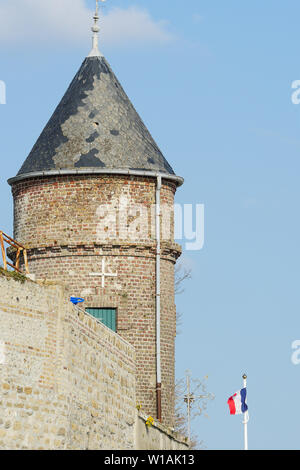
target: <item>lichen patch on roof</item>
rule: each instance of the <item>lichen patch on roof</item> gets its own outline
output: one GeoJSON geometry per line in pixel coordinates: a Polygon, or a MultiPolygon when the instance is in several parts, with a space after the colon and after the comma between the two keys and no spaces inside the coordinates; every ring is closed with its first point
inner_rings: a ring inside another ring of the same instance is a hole
{"type": "Polygon", "coordinates": [[[20,170],[17,176],[25,174],[42,171],[72,169],[93,169],[97,168],[127,170],[137,169],[174,175],[174,171],[164,157],[121,86],[106,60],[103,56],[86,58],[67,91],[36,143],[20,170]]]}

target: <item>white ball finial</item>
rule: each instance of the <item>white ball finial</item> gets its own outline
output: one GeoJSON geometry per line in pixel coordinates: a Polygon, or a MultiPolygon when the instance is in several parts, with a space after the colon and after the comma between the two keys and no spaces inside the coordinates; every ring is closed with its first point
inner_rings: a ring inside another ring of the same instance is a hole
{"type": "Polygon", "coordinates": [[[100,30],[99,26],[95,25],[91,28],[91,29],[93,33],[99,33],[100,30]]]}

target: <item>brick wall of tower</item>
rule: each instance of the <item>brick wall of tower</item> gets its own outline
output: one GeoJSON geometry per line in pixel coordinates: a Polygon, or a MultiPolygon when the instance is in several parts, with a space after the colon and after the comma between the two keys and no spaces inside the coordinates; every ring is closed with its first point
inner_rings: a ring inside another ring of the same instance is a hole
{"type": "MultiPolygon", "coordinates": [[[[13,189],[15,208],[14,237],[29,248],[29,260],[30,270],[39,279],[58,280],[65,284],[69,295],[77,295],[85,298],[85,307],[117,308],[117,332],[135,347],[137,362],[137,401],[141,403],[146,413],[156,416],[155,294],[156,264],[155,220],[153,216],[153,206],[155,202],[155,179],[141,177],[119,176],[82,176],[64,176],[25,180],[14,184],[13,189]],[[89,274],[102,271],[102,257],[105,258],[107,272],[117,273],[117,277],[106,278],[104,289],[100,278],[89,274]]],[[[162,395],[162,413],[164,422],[172,426],[174,409],[174,369],[175,359],[174,348],[176,329],[176,316],[174,298],[174,265],[180,253],[180,247],[173,242],[173,217],[167,210],[163,213],[162,226],[166,227],[170,218],[172,228],[169,234],[167,229],[163,234],[161,269],[161,303],[162,395]]],[[[173,207],[176,185],[164,180],[160,199],[163,206],[173,207]]]]}

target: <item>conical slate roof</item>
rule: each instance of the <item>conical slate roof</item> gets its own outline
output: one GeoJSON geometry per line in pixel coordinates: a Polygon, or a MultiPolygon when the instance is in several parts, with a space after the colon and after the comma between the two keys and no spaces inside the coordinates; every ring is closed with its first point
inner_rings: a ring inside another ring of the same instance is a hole
{"type": "Polygon", "coordinates": [[[164,157],[130,101],[103,55],[86,58],[61,101],[20,170],[16,178],[35,173],[68,170],[72,171],[77,169],[82,172],[102,170],[123,170],[161,173],[174,176],[174,171],[164,157]]]}

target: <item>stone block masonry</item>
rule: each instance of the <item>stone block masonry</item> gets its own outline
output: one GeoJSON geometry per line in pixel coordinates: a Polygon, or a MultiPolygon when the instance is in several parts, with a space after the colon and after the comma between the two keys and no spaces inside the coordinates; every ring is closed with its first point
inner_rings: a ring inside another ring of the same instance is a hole
{"type": "Polygon", "coordinates": [[[135,429],[135,448],[141,450],[189,450],[188,439],[172,431],[158,422],[154,422],[150,427],[146,425],[148,417],[142,412],[139,412],[137,417],[135,429]]]}
{"type": "Polygon", "coordinates": [[[136,409],[135,382],[136,369],[134,348],[120,337],[90,316],[76,308],[69,302],[67,293],[63,287],[55,285],[41,286],[30,281],[20,282],[0,275],[0,449],[134,449],[136,409]]]}

